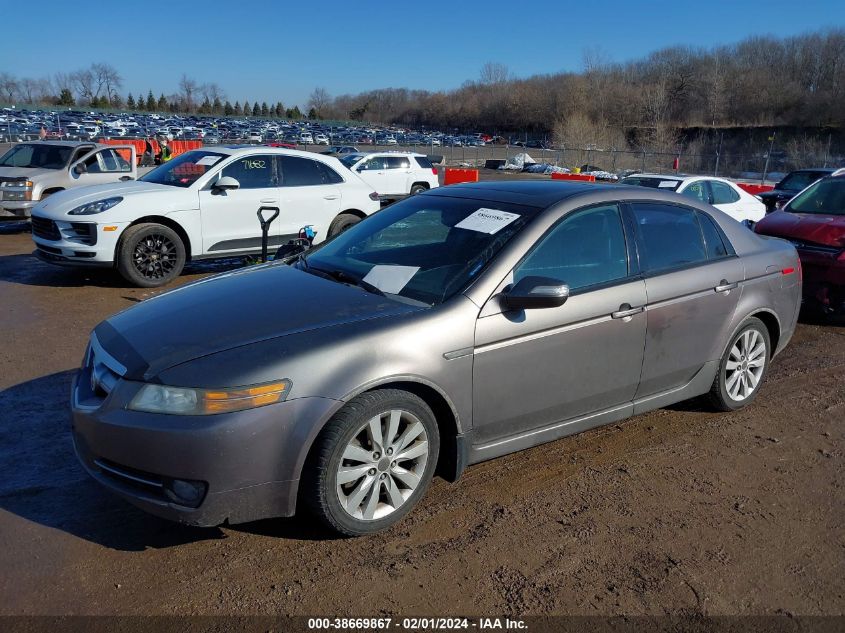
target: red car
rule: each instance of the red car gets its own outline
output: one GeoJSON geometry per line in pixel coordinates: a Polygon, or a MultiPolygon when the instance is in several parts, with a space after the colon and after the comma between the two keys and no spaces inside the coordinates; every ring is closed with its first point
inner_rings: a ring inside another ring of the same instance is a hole
{"type": "Polygon", "coordinates": [[[754,230],[758,233],[787,239],[795,245],[802,263],[804,299],[819,303],[826,312],[845,311],[845,169],[840,169],[831,175],[816,182],[797,195],[780,210],[769,214],[755,225],[754,230]]]}

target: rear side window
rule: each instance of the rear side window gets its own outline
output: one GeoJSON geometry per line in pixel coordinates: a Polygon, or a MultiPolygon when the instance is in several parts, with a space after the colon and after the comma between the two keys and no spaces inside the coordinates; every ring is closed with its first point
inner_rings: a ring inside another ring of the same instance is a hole
{"type": "Polygon", "coordinates": [[[685,188],[681,193],[685,196],[698,200],[705,203],[710,203],[709,196],[707,189],[707,183],[704,181],[695,181],[685,188]]]}
{"type": "Polygon", "coordinates": [[[419,157],[414,157],[414,159],[420,167],[425,169],[429,169],[433,168],[431,161],[427,157],[421,156],[419,157]]]}
{"type": "Polygon", "coordinates": [[[658,272],[705,262],[707,258],[707,252],[697,218],[694,210],[669,204],[647,202],[631,204],[637,227],[641,266],[645,272],[658,272]]]}
{"type": "Polygon", "coordinates": [[[304,186],[325,185],[327,176],[321,168],[322,164],[312,160],[289,156],[280,156],[279,159],[281,167],[281,179],[282,185],[287,187],[304,186]]]}
{"type": "Polygon", "coordinates": [[[410,163],[407,157],[402,157],[392,156],[384,159],[386,163],[387,169],[406,169],[410,168],[410,163]]]}
{"type": "Polygon", "coordinates": [[[740,199],[739,194],[731,187],[723,182],[715,181],[710,181],[710,186],[712,191],[713,199],[712,204],[728,204],[736,202],[740,199]]]}
{"type": "Polygon", "coordinates": [[[706,251],[709,259],[719,259],[733,254],[733,251],[728,248],[721,233],[716,226],[714,221],[708,214],[699,212],[698,216],[705,242],[706,251]]]}
{"type": "Polygon", "coordinates": [[[314,161],[322,174],[323,180],[323,184],[335,184],[343,182],[343,178],[332,168],[324,163],[318,161],[314,161]]]}

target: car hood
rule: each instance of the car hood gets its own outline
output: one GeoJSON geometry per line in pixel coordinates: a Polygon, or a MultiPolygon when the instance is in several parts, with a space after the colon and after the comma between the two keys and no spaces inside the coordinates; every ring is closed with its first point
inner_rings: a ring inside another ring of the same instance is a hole
{"type": "Polygon", "coordinates": [[[364,320],[402,315],[425,309],[402,303],[350,286],[315,276],[282,264],[271,264],[219,275],[177,289],[145,301],[100,323],[94,331],[100,345],[127,369],[126,378],[136,380],[150,380],[166,369],[198,358],[250,344],[322,328],[331,328],[364,320]]]}
{"type": "Polygon", "coordinates": [[[778,200],[784,198],[790,198],[795,196],[800,190],[777,189],[774,189],[757,194],[762,200],[769,199],[774,199],[778,200]]]}
{"type": "Polygon", "coordinates": [[[778,211],[768,215],[755,226],[758,233],[835,247],[845,247],[845,216],[817,214],[804,214],[782,211],[778,211]]]}
{"type": "Polygon", "coordinates": [[[36,168],[14,167],[0,167],[0,178],[25,178],[30,179],[45,175],[53,174],[61,170],[55,169],[36,168]]]}
{"type": "MultiPolygon", "coordinates": [[[[112,219],[129,206],[125,202],[139,196],[145,196],[143,207],[161,212],[198,207],[198,197],[196,192],[189,188],[183,188],[140,181],[127,181],[73,188],[53,194],[35,208],[39,214],[52,219],[64,219],[69,211],[79,206],[112,197],[120,196],[124,198],[124,202],[114,207],[109,214],[112,219]]],[[[96,218],[102,216],[90,216],[96,218]]],[[[138,215],[134,214],[132,219],[138,215]]]]}

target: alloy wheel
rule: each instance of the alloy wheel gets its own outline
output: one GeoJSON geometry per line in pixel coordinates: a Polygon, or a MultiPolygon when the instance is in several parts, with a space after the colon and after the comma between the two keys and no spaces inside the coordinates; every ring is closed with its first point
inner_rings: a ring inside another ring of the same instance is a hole
{"type": "Polygon", "coordinates": [[[748,398],[756,389],[762,377],[766,362],[766,342],[759,332],[753,329],[749,329],[742,333],[736,340],[730,352],[725,367],[725,388],[729,397],[735,401],[742,401],[748,398]]]}
{"type": "Polygon", "coordinates": [[[381,519],[393,513],[408,500],[420,484],[428,462],[430,450],[428,438],[424,425],[417,417],[407,411],[394,409],[375,416],[360,426],[345,447],[336,474],[336,488],[341,507],[352,517],[359,520],[369,521],[381,519]]]}
{"type": "Polygon", "coordinates": [[[174,270],[177,260],[176,245],[166,236],[159,234],[151,234],[143,237],[138,243],[133,252],[133,262],[136,269],[141,276],[148,279],[162,279],[171,275],[174,270]]]}

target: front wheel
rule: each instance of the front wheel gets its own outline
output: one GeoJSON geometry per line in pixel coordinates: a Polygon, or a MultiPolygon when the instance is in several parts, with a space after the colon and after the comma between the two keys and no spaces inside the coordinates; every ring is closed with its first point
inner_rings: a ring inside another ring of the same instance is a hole
{"type": "Polygon", "coordinates": [[[178,277],[184,267],[186,260],[185,246],[178,234],[172,229],[163,225],[152,223],[145,223],[129,227],[122,236],[117,255],[117,270],[128,282],[140,287],[156,287],[164,285],[178,277]]]}
{"type": "Polygon", "coordinates": [[[756,396],[766,372],[771,356],[771,345],[768,330],[758,318],[750,317],[731,340],[721,360],[718,371],[709,394],[712,404],[721,411],[731,411],[739,409],[750,403],[756,396]]]}
{"type": "Polygon", "coordinates": [[[331,237],[346,230],[361,220],[358,216],[351,213],[341,213],[333,220],[329,228],[327,237],[331,237]]]}
{"type": "Polygon", "coordinates": [[[363,394],[353,399],[333,417],[320,434],[310,455],[303,473],[302,495],[313,514],[332,530],[347,536],[357,536],[378,532],[396,523],[412,509],[424,494],[432,478],[439,452],[439,433],[434,415],[426,403],[416,395],[396,389],[382,389],[363,394]]]}

